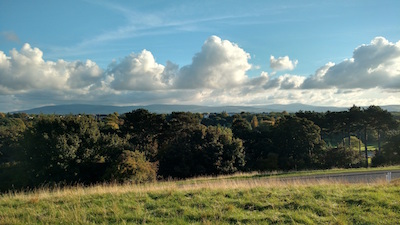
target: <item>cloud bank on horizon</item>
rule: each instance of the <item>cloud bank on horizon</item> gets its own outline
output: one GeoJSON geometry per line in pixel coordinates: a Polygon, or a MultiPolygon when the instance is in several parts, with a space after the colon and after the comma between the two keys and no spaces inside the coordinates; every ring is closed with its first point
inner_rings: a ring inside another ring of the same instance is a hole
{"type": "Polygon", "coordinates": [[[95,61],[68,61],[61,59],[55,61],[43,60],[43,51],[27,43],[19,50],[13,49],[7,54],[0,50],[0,109],[16,110],[9,105],[20,105],[19,109],[50,104],[83,103],[123,105],[162,103],[171,104],[232,105],[249,105],[278,103],[282,104],[295,103],[342,106],[380,104],[400,104],[400,41],[393,43],[383,37],[375,37],[370,43],[360,45],[354,49],[352,57],[337,63],[327,62],[309,76],[303,76],[291,73],[300,62],[287,56],[270,56],[269,63],[274,72],[270,74],[264,71],[257,76],[247,75],[256,66],[250,63],[251,54],[242,49],[239,45],[228,40],[224,40],[217,36],[210,36],[204,43],[199,52],[194,55],[190,64],[180,66],[168,60],[164,65],[157,62],[152,52],[145,49],[109,63],[108,68],[101,68],[95,61]],[[275,71],[287,71],[284,75],[276,76],[275,71]]]}

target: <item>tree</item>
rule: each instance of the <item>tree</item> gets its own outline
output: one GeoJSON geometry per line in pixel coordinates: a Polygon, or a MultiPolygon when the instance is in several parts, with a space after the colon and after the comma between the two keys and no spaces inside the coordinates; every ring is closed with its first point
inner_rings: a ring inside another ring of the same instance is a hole
{"type": "Polygon", "coordinates": [[[328,168],[348,168],[357,167],[361,164],[362,160],[362,156],[355,151],[350,148],[346,148],[342,146],[339,146],[339,147],[332,148],[334,147],[328,149],[326,153],[325,164],[328,168]]]}
{"type": "Polygon", "coordinates": [[[173,113],[167,116],[166,119],[168,127],[167,129],[181,130],[193,127],[195,127],[201,124],[201,115],[188,112],[173,112],[173,113]]]}
{"type": "MultiPolygon", "coordinates": [[[[360,133],[360,131],[362,128],[362,113],[361,108],[354,105],[348,110],[347,116],[348,118],[348,123],[347,127],[348,133],[348,138],[349,148],[351,148],[351,132],[360,133]]],[[[357,134],[358,138],[360,138],[359,134],[358,136],[357,134]]]]}
{"type": "Polygon", "coordinates": [[[381,149],[381,140],[382,132],[385,131],[396,128],[398,125],[397,123],[391,114],[385,110],[384,110],[378,106],[371,105],[366,109],[363,110],[362,123],[363,125],[364,135],[365,153],[366,167],[368,167],[368,142],[367,144],[368,138],[367,133],[369,129],[378,131],[378,154],[379,156],[381,149]]]}
{"type": "Polygon", "coordinates": [[[258,127],[259,123],[258,124],[258,119],[256,115],[254,115],[251,121],[251,125],[252,129],[254,129],[258,127]]]}
{"type": "Polygon", "coordinates": [[[400,164],[400,131],[397,131],[390,135],[387,141],[383,146],[381,154],[373,158],[372,162],[374,166],[385,165],[385,164],[390,165],[400,164]]]}
{"type": "Polygon", "coordinates": [[[13,118],[8,116],[0,118],[0,192],[9,190],[12,188],[20,188],[24,186],[26,182],[25,169],[21,165],[21,155],[20,146],[22,135],[26,129],[26,126],[23,120],[19,118],[13,118]]]}
{"type": "Polygon", "coordinates": [[[218,126],[218,125],[226,127],[231,127],[232,125],[232,117],[231,117],[225,112],[221,113],[215,113],[209,114],[209,116],[202,119],[201,122],[203,125],[208,126],[218,126]]]}
{"type": "Polygon", "coordinates": [[[119,116],[120,115],[116,112],[112,113],[114,114],[110,114],[104,119],[105,125],[104,129],[110,131],[116,131],[120,129],[121,122],[119,116]]]}
{"type": "Polygon", "coordinates": [[[211,165],[215,174],[228,174],[236,172],[244,167],[245,163],[244,158],[245,158],[245,154],[242,141],[238,138],[234,138],[231,129],[227,128],[211,126],[207,127],[206,134],[204,140],[203,147],[213,162],[213,165],[211,165]]]}
{"type": "Polygon", "coordinates": [[[169,176],[182,178],[203,175],[213,175],[233,173],[241,169],[244,165],[244,150],[241,140],[233,137],[231,130],[228,128],[198,125],[183,128],[180,126],[172,126],[170,132],[176,134],[164,143],[159,155],[159,174],[165,177],[169,176]]]}
{"type": "Polygon", "coordinates": [[[272,143],[271,138],[272,136],[271,131],[272,127],[271,123],[261,123],[261,125],[256,127],[252,130],[250,123],[246,120],[240,117],[236,119],[235,118],[232,128],[234,134],[243,141],[244,149],[245,147],[246,171],[260,171],[277,168],[271,164],[276,164],[273,159],[276,158],[272,153],[272,143]]]}
{"type": "Polygon", "coordinates": [[[19,154],[18,147],[22,134],[27,128],[23,120],[19,118],[9,118],[3,117],[5,118],[0,118],[0,163],[5,162],[18,161],[19,154]]]}
{"type": "Polygon", "coordinates": [[[106,174],[107,180],[116,181],[121,183],[126,182],[137,183],[141,183],[155,181],[157,176],[157,163],[152,163],[148,161],[143,153],[138,151],[134,151],[124,150],[117,159],[108,170],[106,174]]]}
{"type": "Polygon", "coordinates": [[[311,121],[322,129],[322,127],[324,127],[326,119],[325,117],[325,113],[321,113],[313,111],[300,111],[295,113],[295,115],[298,117],[307,119],[311,121]]]}
{"type": "Polygon", "coordinates": [[[381,139],[383,132],[393,129],[395,129],[398,125],[392,114],[378,106],[373,106],[373,105],[369,107],[365,110],[366,114],[367,112],[368,120],[370,123],[371,128],[372,128],[377,131],[378,141],[378,154],[380,154],[381,150],[381,139]]]}
{"type": "Polygon", "coordinates": [[[124,135],[129,135],[129,141],[132,146],[132,148],[145,153],[146,157],[151,161],[154,162],[158,153],[158,146],[159,140],[164,128],[165,123],[165,119],[163,115],[159,115],[151,113],[147,110],[143,109],[139,109],[125,114],[124,123],[121,129],[124,135]]]}
{"type": "Polygon", "coordinates": [[[122,137],[116,134],[108,133],[107,134],[103,133],[102,133],[100,138],[98,142],[99,148],[99,154],[101,158],[101,162],[102,161],[106,164],[110,164],[114,163],[121,154],[122,154],[123,150],[132,148],[133,147],[129,142],[130,137],[129,136],[122,136],[122,137]]]}
{"type": "Polygon", "coordinates": [[[235,136],[243,140],[249,139],[248,138],[248,136],[251,132],[252,128],[250,123],[245,119],[241,117],[237,117],[239,118],[234,119],[232,126],[232,130],[235,136]]]}
{"type": "Polygon", "coordinates": [[[311,121],[303,118],[294,117],[288,116],[290,117],[285,117],[278,121],[272,132],[273,136],[272,140],[275,153],[279,154],[279,165],[281,169],[301,169],[313,167],[318,163],[319,159],[322,155],[325,143],[321,139],[320,132],[320,128],[311,121]]]}
{"type": "Polygon", "coordinates": [[[68,116],[63,118],[52,116],[43,116],[35,123],[33,127],[27,129],[22,140],[22,149],[25,155],[24,161],[26,164],[27,172],[31,180],[30,185],[37,185],[45,183],[58,183],[63,182],[70,183],[84,181],[94,176],[93,171],[88,169],[100,160],[98,153],[98,146],[97,144],[100,134],[97,123],[92,117],[86,116],[79,117],[73,116],[68,116]]]}

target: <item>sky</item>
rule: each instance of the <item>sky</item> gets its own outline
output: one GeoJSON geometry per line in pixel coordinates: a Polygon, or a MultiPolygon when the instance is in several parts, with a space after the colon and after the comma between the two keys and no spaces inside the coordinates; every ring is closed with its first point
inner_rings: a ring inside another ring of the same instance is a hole
{"type": "Polygon", "coordinates": [[[19,0],[0,0],[0,112],[8,112],[48,105],[71,104],[132,105],[167,104],[192,104],[209,106],[286,104],[299,103],[320,106],[333,106],[350,107],[354,104],[359,106],[400,104],[400,5],[400,1],[378,0],[275,1],[255,0],[156,1],[54,0],[23,1],[19,0]]]}

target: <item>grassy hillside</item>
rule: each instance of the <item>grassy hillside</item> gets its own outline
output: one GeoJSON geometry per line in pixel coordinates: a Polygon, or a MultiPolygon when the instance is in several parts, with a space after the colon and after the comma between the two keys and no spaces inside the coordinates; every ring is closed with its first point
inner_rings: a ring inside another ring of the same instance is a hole
{"type": "Polygon", "coordinates": [[[335,183],[324,181],[304,182],[296,181],[284,182],[271,179],[212,179],[207,182],[203,179],[184,182],[166,182],[143,185],[110,185],[96,186],[87,188],[79,187],[61,189],[50,191],[45,189],[27,193],[15,193],[3,194],[0,198],[0,224],[157,224],[296,224],[396,224],[400,219],[400,182],[365,184],[357,184],[335,183]]]}

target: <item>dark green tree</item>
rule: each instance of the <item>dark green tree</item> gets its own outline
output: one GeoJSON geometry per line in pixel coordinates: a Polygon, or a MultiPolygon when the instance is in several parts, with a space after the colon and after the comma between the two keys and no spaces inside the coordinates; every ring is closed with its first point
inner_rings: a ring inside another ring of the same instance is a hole
{"type": "Polygon", "coordinates": [[[343,146],[339,146],[339,147],[332,148],[328,148],[327,152],[326,153],[325,164],[327,168],[346,168],[359,167],[362,162],[362,156],[352,149],[348,148],[344,148],[343,146]]]}
{"type": "Polygon", "coordinates": [[[246,140],[250,138],[247,136],[251,135],[251,131],[252,129],[251,125],[246,119],[241,117],[238,117],[234,119],[232,126],[232,128],[231,128],[235,136],[243,140],[246,140]]]}
{"type": "Polygon", "coordinates": [[[364,134],[365,156],[366,163],[366,167],[368,167],[368,131],[373,130],[377,131],[378,135],[378,156],[380,153],[381,137],[383,132],[391,129],[395,129],[398,125],[394,118],[390,113],[378,106],[371,105],[367,108],[363,110],[362,117],[361,116],[362,121],[362,125],[364,134]]]}
{"type": "Polygon", "coordinates": [[[30,185],[37,185],[45,183],[58,183],[63,182],[70,183],[87,181],[93,175],[88,168],[93,168],[93,164],[98,162],[100,159],[97,142],[100,136],[100,134],[97,123],[92,117],[86,116],[79,117],[77,116],[68,116],[64,118],[53,116],[43,116],[30,128],[25,131],[21,146],[25,156],[24,161],[26,164],[27,173],[30,179],[30,185]]]}
{"type": "Polygon", "coordinates": [[[279,165],[281,169],[301,169],[317,167],[321,157],[323,156],[325,144],[322,140],[320,134],[320,128],[311,121],[303,118],[288,116],[279,120],[273,130],[273,138],[274,152],[279,155],[279,165]]]}
{"type": "Polygon", "coordinates": [[[388,131],[386,136],[385,141],[382,147],[380,154],[378,154],[373,158],[372,159],[372,165],[374,166],[389,165],[395,165],[400,163],[400,128],[398,125],[397,128],[392,130],[388,131]]]}
{"type": "Polygon", "coordinates": [[[124,135],[128,135],[130,144],[133,146],[132,149],[135,149],[145,153],[146,157],[152,162],[156,161],[156,159],[158,152],[160,136],[163,132],[165,123],[165,119],[163,115],[155,114],[151,113],[144,109],[139,109],[125,114],[124,123],[121,129],[124,135]]]}
{"type": "Polygon", "coordinates": [[[370,126],[373,129],[377,132],[378,142],[378,154],[380,153],[381,149],[381,139],[385,132],[389,131],[390,130],[396,129],[398,125],[392,114],[378,106],[373,106],[373,105],[364,110],[367,115],[370,126]]]}
{"type": "Polygon", "coordinates": [[[2,117],[0,120],[0,164],[6,162],[18,161],[19,154],[18,150],[19,142],[22,136],[22,133],[26,130],[26,126],[23,120],[19,118],[12,118],[2,117]]]}
{"type": "Polygon", "coordinates": [[[0,117],[0,191],[5,191],[16,188],[17,189],[24,186],[26,182],[26,174],[25,169],[21,165],[21,158],[20,143],[22,138],[22,134],[26,129],[25,121],[23,119],[10,117],[3,114],[0,117]]]}
{"type": "Polygon", "coordinates": [[[240,139],[234,138],[230,129],[221,127],[206,127],[202,125],[191,126],[182,128],[179,124],[173,132],[177,135],[165,142],[159,156],[159,174],[165,177],[178,177],[182,178],[203,175],[213,175],[233,173],[244,167],[244,151],[242,143],[240,139]]]}

